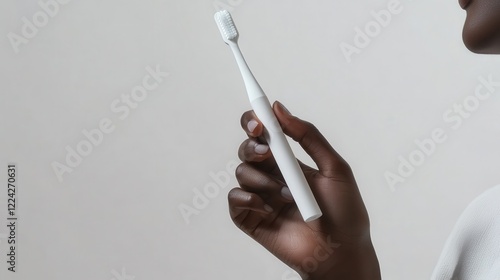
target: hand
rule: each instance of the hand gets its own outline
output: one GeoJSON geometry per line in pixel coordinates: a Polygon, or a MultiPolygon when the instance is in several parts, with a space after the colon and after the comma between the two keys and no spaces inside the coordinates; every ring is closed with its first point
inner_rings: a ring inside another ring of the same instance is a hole
{"type": "Polygon", "coordinates": [[[238,154],[242,162],[236,169],[236,175],[240,188],[231,189],[228,196],[230,215],[235,225],[306,279],[348,279],[366,279],[373,280],[380,279],[380,271],[378,261],[370,237],[369,218],[350,167],[347,163],[331,146],[318,130],[311,124],[291,115],[280,102],[275,102],[272,108],[285,134],[296,140],[317,165],[317,169],[299,162],[309,184],[323,213],[323,217],[308,223],[304,222],[293,200],[270,150],[263,137],[263,126],[252,111],[245,112],[241,119],[241,125],[249,137],[240,146],[238,154]]]}

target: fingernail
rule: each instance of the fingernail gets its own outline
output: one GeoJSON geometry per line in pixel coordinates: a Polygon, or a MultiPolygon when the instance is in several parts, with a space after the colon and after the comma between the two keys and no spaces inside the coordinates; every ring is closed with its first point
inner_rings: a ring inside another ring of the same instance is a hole
{"type": "Polygon", "coordinates": [[[257,144],[254,149],[254,151],[258,154],[262,155],[266,154],[269,150],[269,146],[268,145],[258,144],[257,144]]]}
{"type": "Polygon", "coordinates": [[[283,187],[281,190],[281,194],[284,198],[289,200],[293,200],[293,197],[288,187],[283,187]]]}
{"type": "Polygon", "coordinates": [[[270,213],[274,211],[272,207],[266,204],[265,206],[264,204],[264,210],[268,212],[269,213],[270,213]]]}
{"type": "Polygon", "coordinates": [[[285,113],[291,116],[292,115],[288,109],[280,102],[278,101],[279,106],[282,108],[285,113]]]}
{"type": "Polygon", "coordinates": [[[253,132],[258,125],[258,122],[254,120],[252,120],[248,122],[247,127],[249,131],[249,132],[253,132]]]}

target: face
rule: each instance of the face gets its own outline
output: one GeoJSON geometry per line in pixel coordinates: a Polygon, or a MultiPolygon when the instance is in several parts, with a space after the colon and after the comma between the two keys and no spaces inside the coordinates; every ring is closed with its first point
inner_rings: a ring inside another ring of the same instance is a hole
{"type": "Polygon", "coordinates": [[[466,10],[467,16],[463,32],[463,39],[468,49],[475,53],[490,54],[500,54],[500,0],[459,0],[460,5],[466,10]]]}

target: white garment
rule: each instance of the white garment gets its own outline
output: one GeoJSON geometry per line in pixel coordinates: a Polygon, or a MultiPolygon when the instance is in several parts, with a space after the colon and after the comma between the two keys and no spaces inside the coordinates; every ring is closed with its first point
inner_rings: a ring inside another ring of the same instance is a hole
{"type": "Polygon", "coordinates": [[[466,209],[459,219],[446,243],[432,277],[433,280],[500,280],[500,185],[486,191],[474,200],[466,209]]]}

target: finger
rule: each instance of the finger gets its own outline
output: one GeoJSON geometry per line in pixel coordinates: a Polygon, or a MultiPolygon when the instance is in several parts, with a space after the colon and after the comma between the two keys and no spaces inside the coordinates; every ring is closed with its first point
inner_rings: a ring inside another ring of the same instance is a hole
{"type": "Polygon", "coordinates": [[[251,163],[256,166],[262,170],[274,175],[279,176],[281,175],[280,171],[274,158],[269,148],[266,144],[261,144],[254,139],[248,139],[243,141],[238,150],[238,156],[240,160],[244,162],[251,163]]]}
{"type": "Polygon", "coordinates": [[[257,141],[253,138],[249,138],[242,142],[238,150],[238,156],[241,161],[246,162],[261,162],[266,160],[272,157],[268,144],[262,144],[257,141]]]}
{"type": "MultiPolygon", "coordinates": [[[[281,176],[281,173],[274,158],[267,145],[258,143],[255,139],[247,139],[243,141],[238,150],[238,157],[242,162],[251,163],[260,169],[264,170],[269,173],[277,176],[281,176]]],[[[305,164],[298,160],[299,164],[306,175],[306,176],[310,176],[317,172],[317,170],[305,164]]]]}
{"type": "Polygon", "coordinates": [[[261,143],[265,143],[265,140],[262,134],[263,132],[263,125],[255,114],[254,111],[246,111],[241,117],[240,122],[241,126],[245,132],[246,132],[249,137],[259,138],[259,140],[264,141],[261,143]]]}
{"type": "Polygon", "coordinates": [[[228,194],[228,200],[230,216],[235,225],[247,233],[252,232],[266,216],[273,212],[271,206],[267,205],[263,199],[257,194],[245,191],[240,188],[233,188],[228,194]]]}
{"type": "Polygon", "coordinates": [[[273,109],[281,125],[284,133],[300,144],[307,154],[311,157],[318,167],[320,174],[326,177],[333,178],[345,178],[345,176],[352,176],[352,173],[348,164],[333,148],[315,126],[292,115],[290,113],[280,102],[274,102],[273,109]]]}
{"type": "Polygon", "coordinates": [[[246,163],[241,163],[236,169],[235,174],[238,182],[242,189],[246,191],[256,193],[269,199],[270,197],[279,199],[280,201],[289,202],[293,201],[290,191],[284,182],[270,175],[265,173],[251,165],[246,163]]]}

